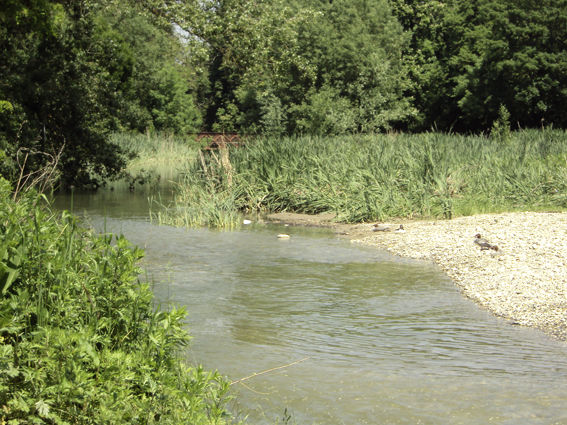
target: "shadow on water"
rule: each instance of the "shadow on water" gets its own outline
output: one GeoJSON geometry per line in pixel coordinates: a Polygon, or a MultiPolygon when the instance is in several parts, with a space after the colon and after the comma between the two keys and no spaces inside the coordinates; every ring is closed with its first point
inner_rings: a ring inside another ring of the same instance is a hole
{"type": "MultiPolygon", "coordinates": [[[[107,230],[125,234],[133,243],[146,247],[146,266],[156,279],[155,294],[164,302],[187,305],[189,330],[194,339],[188,354],[189,361],[220,371],[235,380],[310,357],[299,363],[259,375],[235,385],[239,397],[233,408],[255,424],[283,422],[284,415],[291,415],[290,423],[307,424],[394,424],[463,424],[482,423],[511,424],[567,424],[567,347],[534,330],[515,327],[484,312],[462,296],[454,284],[431,263],[398,259],[378,250],[335,238],[329,230],[253,224],[232,232],[204,229],[179,229],[151,224],[148,220],[148,203],[134,201],[135,194],[117,192],[86,195],[79,208],[75,193],[76,211],[86,210],[94,227],[101,228],[105,211],[107,230]],[[290,240],[276,239],[277,233],[290,233],[290,240]]],[[[58,199],[59,207],[70,200],[58,199]]]]}

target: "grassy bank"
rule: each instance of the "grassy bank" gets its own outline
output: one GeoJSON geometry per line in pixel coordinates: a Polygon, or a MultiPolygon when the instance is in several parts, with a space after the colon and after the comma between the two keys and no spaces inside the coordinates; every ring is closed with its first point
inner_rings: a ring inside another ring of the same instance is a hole
{"type": "Polygon", "coordinates": [[[336,212],[340,221],[353,222],[384,220],[390,217],[427,218],[522,210],[563,209],[567,204],[567,133],[550,129],[515,132],[504,138],[493,139],[483,136],[467,136],[433,133],[410,135],[362,135],[326,138],[304,137],[268,138],[256,139],[244,148],[202,155],[193,160],[186,171],[187,178],[179,188],[176,205],[160,217],[161,222],[180,225],[225,225],[239,211],[283,211],[309,213],[336,212]]]}
{"type": "Polygon", "coordinates": [[[175,164],[194,159],[198,150],[198,146],[191,137],[185,137],[164,133],[148,133],[144,134],[134,133],[116,133],[111,136],[111,142],[128,151],[136,154],[136,157],[132,159],[127,168],[136,170],[148,166],[167,163],[168,164],[175,164]]]}
{"type": "Polygon", "coordinates": [[[39,197],[24,195],[13,201],[10,185],[0,178],[0,407],[0,422],[14,424],[34,423],[59,424],[180,424],[223,424],[227,415],[225,406],[229,384],[216,374],[184,366],[180,351],[191,339],[183,328],[184,308],[164,311],[156,307],[149,284],[139,281],[136,263],[143,255],[143,251],[132,247],[123,236],[95,235],[78,227],[74,217],[67,213],[55,214],[40,205],[39,197]]]}
{"type": "Polygon", "coordinates": [[[121,173],[118,180],[112,184],[113,188],[124,184],[131,190],[142,187],[152,189],[158,186],[162,177],[166,177],[166,174],[171,174],[174,168],[195,158],[200,145],[195,142],[193,137],[187,136],[183,137],[165,133],[148,133],[144,134],[134,133],[116,133],[111,136],[111,142],[117,145],[128,153],[129,159],[125,168],[121,173]]]}

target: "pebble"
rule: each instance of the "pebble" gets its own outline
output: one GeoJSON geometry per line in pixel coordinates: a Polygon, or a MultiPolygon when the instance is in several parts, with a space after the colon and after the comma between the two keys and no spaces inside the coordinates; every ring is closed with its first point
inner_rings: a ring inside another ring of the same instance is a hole
{"type": "Polygon", "coordinates": [[[404,223],[405,233],[380,232],[352,242],[379,247],[399,256],[417,259],[427,259],[435,262],[462,290],[463,294],[497,316],[507,319],[510,323],[535,327],[555,338],[567,341],[567,271],[565,265],[567,261],[567,213],[544,213],[526,212],[521,213],[487,214],[457,218],[445,221],[419,221],[404,223]],[[498,243],[499,251],[481,250],[473,243],[476,232],[492,243],[498,243]]]}

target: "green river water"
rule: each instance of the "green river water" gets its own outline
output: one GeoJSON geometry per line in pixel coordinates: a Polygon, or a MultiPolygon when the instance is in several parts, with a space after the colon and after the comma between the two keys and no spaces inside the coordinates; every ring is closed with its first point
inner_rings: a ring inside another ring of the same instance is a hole
{"type": "MultiPolygon", "coordinates": [[[[154,290],[165,309],[169,303],[187,305],[189,330],[194,339],[186,355],[189,362],[218,370],[232,381],[302,360],[301,362],[250,378],[233,386],[237,398],[230,408],[249,424],[260,424],[366,424],[567,424],[567,344],[551,340],[538,331],[511,325],[484,312],[463,296],[447,277],[431,263],[399,259],[374,248],[355,245],[334,236],[330,230],[254,223],[236,230],[182,229],[156,225],[149,220],[149,192],[118,187],[113,191],[106,189],[93,193],[59,193],[54,206],[87,215],[86,222],[98,230],[125,234],[133,243],[146,249],[145,266],[156,282],[154,290]],[[292,235],[287,241],[276,238],[278,232],[292,235]]],[[[171,199],[171,187],[163,177],[161,193],[163,203],[171,199]]]]}

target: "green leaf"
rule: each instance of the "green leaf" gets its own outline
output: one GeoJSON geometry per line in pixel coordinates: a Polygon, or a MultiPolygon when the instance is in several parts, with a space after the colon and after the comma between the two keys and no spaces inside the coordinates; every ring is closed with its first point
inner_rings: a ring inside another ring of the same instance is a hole
{"type": "Polygon", "coordinates": [[[20,273],[21,260],[22,256],[20,251],[24,249],[21,243],[17,250],[8,248],[5,253],[4,257],[0,263],[0,291],[4,296],[14,281],[19,277],[20,273]]]}
{"type": "Polygon", "coordinates": [[[81,337],[79,341],[80,348],[90,356],[92,360],[94,365],[98,368],[100,364],[100,360],[98,355],[96,351],[90,343],[85,339],[81,337]]]}

